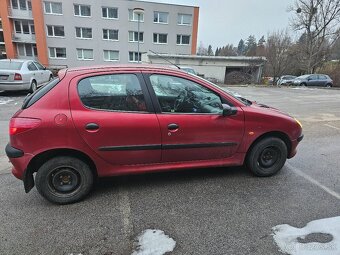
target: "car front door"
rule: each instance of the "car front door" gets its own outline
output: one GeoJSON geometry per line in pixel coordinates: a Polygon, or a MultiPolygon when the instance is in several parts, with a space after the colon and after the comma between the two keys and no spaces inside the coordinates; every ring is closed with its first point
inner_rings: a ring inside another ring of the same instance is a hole
{"type": "Polygon", "coordinates": [[[160,124],[162,137],[162,162],[175,162],[205,160],[221,159],[231,157],[236,152],[244,133],[244,117],[241,108],[234,116],[226,117],[222,116],[222,99],[217,93],[194,81],[171,75],[155,74],[148,74],[146,79],[150,88],[151,94],[158,109],[157,116],[160,124]]]}
{"type": "Polygon", "coordinates": [[[71,81],[70,86],[70,98],[72,115],[74,124],[83,140],[103,159],[107,162],[113,165],[133,165],[159,163],[161,160],[161,140],[160,129],[157,117],[153,110],[146,87],[140,73],[114,73],[110,73],[78,76],[71,81]]]}
{"type": "Polygon", "coordinates": [[[29,62],[28,61],[27,66],[28,71],[29,69],[30,77],[32,77],[32,79],[36,80],[37,84],[39,84],[41,80],[41,79],[38,69],[34,63],[33,62],[29,62]]]}
{"type": "Polygon", "coordinates": [[[319,82],[318,77],[318,75],[310,75],[308,78],[308,85],[311,86],[317,86],[319,82]]]}

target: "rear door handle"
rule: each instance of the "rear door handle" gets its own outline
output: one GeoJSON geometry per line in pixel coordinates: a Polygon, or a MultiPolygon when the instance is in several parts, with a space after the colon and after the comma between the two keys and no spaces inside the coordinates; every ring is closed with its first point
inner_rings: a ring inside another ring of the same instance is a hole
{"type": "Polygon", "coordinates": [[[179,128],[179,127],[180,126],[174,123],[168,125],[168,130],[173,130],[171,131],[176,130],[179,128]]]}
{"type": "Polygon", "coordinates": [[[85,126],[86,130],[93,131],[98,130],[99,129],[99,125],[95,123],[89,123],[85,126]]]}

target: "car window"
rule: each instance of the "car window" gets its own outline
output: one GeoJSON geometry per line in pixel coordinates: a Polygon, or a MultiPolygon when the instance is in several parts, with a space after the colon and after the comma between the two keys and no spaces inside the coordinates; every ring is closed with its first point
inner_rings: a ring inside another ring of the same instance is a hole
{"type": "Polygon", "coordinates": [[[23,62],[9,61],[0,61],[0,70],[20,70],[23,64],[23,62]]]}
{"type": "Polygon", "coordinates": [[[155,74],[150,76],[150,81],[154,90],[163,113],[187,113],[194,114],[192,113],[200,114],[205,113],[222,114],[222,103],[220,97],[214,92],[195,82],[185,79],[173,76],[155,74]]]}
{"type": "Polygon", "coordinates": [[[41,63],[35,62],[34,63],[38,68],[40,70],[45,70],[45,67],[40,64],[41,63]]]}
{"type": "Polygon", "coordinates": [[[326,80],[328,78],[324,75],[319,75],[319,79],[322,80],[326,80]]]}
{"type": "Polygon", "coordinates": [[[37,71],[38,70],[36,66],[35,66],[33,62],[30,62],[27,66],[28,70],[31,71],[37,71]]]}
{"type": "Polygon", "coordinates": [[[123,111],[144,112],[147,110],[144,96],[137,76],[133,74],[114,74],[110,75],[101,75],[82,79],[78,84],[78,92],[81,100],[84,105],[90,108],[103,110],[118,111],[123,111]]]}
{"type": "Polygon", "coordinates": [[[318,78],[318,76],[316,75],[313,75],[309,76],[309,79],[312,80],[317,80],[318,78]]]}

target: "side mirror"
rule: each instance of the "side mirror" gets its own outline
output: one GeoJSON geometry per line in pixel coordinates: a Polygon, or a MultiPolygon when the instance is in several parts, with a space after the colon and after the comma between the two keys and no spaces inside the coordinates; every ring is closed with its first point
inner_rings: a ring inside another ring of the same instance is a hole
{"type": "Polygon", "coordinates": [[[46,67],[42,68],[45,70],[46,70],[46,67]]]}
{"type": "Polygon", "coordinates": [[[236,114],[237,113],[237,109],[234,107],[232,107],[227,104],[222,104],[223,110],[222,115],[225,116],[231,116],[236,114]]]}

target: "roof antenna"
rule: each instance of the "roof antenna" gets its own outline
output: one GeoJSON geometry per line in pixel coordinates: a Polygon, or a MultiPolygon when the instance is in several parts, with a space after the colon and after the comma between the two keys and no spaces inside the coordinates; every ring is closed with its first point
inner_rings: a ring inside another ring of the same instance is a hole
{"type": "Polygon", "coordinates": [[[181,69],[179,66],[173,63],[164,57],[157,53],[152,50],[148,50],[153,53],[159,57],[166,61],[172,65],[178,68],[179,69],[181,69]]]}

